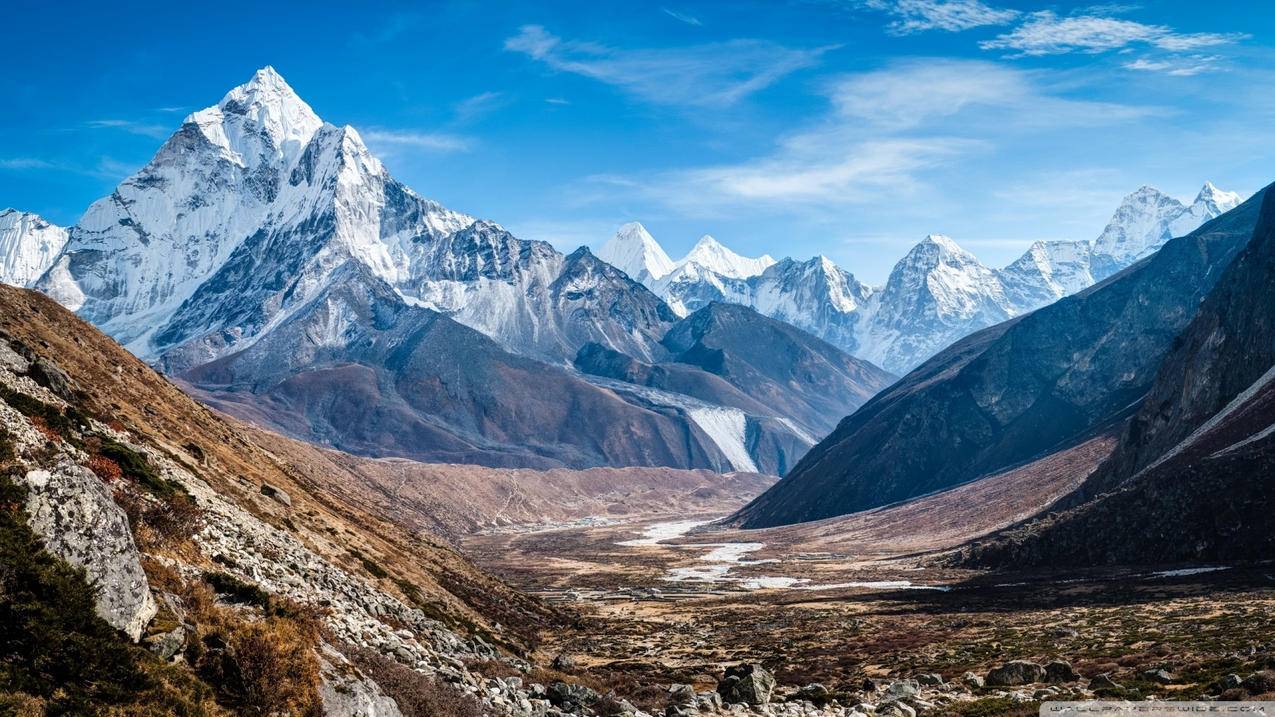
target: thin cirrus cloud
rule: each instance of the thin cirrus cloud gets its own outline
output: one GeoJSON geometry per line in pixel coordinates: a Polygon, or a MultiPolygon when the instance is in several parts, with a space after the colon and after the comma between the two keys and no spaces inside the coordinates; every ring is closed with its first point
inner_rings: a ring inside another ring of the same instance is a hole
{"type": "Polygon", "coordinates": [[[538,25],[527,25],[503,43],[506,50],[522,53],[554,70],[580,75],[617,87],[643,100],[663,105],[720,107],[733,104],[796,71],[816,65],[824,53],[833,48],[795,49],[766,41],[742,39],[683,48],[629,49],[610,47],[596,43],[561,39],[538,25]]]}
{"type": "Polygon", "coordinates": [[[491,112],[506,104],[507,99],[502,92],[486,91],[468,98],[456,104],[455,109],[456,120],[460,122],[466,122],[474,120],[491,112]]]}
{"type": "Polygon", "coordinates": [[[1143,45],[1171,52],[1185,52],[1237,42],[1249,37],[1241,33],[1180,33],[1165,25],[1152,25],[1125,19],[1090,15],[1061,17],[1048,10],[1032,13],[1027,20],[1013,30],[981,43],[980,47],[986,50],[1011,50],[1021,55],[1032,56],[1056,55],[1076,52],[1093,54],[1122,49],[1134,45],[1143,45]]]}
{"type": "Polygon", "coordinates": [[[1001,140],[1012,134],[1020,135],[1133,120],[1158,110],[1067,98],[1050,92],[1034,73],[987,61],[927,59],[901,62],[879,70],[842,77],[826,86],[831,109],[817,123],[781,138],[769,154],[735,163],[685,169],[647,179],[610,176],[594,179],[614,192],[636,191],[689,214],[770,203],[781,208],[796,203],[826,206],[876,202],[884,194],[901,195],[926,187],[927,172],[973,155],[995,153],[1001,140]]]}
{"type": "Polygon", "coordinates": [[[977,0],[858,0],[857,5],[866,9],[887,13],[897,18],[887,28],[895,34],[908,34],[931,30],[957,32],[984,26],[1005,25],[1021,16],[1017,10],[993,7],[977,0]]]}
{"type": "Polygon", "coordinates": [[[680,22],[693,26],[698,27],[702,26],[703,22],[696,17],[667,7],[662,7],[661,11],[665,14],[680,22]]]}
{"type": "Polygon", "coordinates": [[[103,119],[86,122],[86,126],[92,129],[114,129],[137,135],[160,139],[166,138],[171,132],[171,128],[157,124],[145,123],[122,119],[103,119]]]}
{"type": "Polygon", "coordinates": [[[382,149],[412,149],[430,152],[446,153],[470,151],[473,142],[467,137],[447,133],[375,129],[371,129],[360,134],[365,141],[382,149]]]}
{"type": "Polygon", "coordinates": [[[1219,69],[1219,61],[1222,57],[1215,55],[1201,56],[1197,55],[1183,59],[1155,60],[1141,58],[1124,64],[1123,68],[1137,71],[1160,72],[1173,76],[1188,77],[1219,69]]]}

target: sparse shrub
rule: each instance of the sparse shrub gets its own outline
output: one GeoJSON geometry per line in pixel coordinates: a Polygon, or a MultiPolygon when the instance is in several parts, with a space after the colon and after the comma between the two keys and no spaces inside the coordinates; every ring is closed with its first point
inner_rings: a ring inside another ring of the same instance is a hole
{"type": "Polygon", "coordinates": [[[122,480],[124,476],[121,468],[116,462],[105,456],[100,454],[94,454],[88,462],[87,467],[104,482],[109,484],[122,480]]]}
{"type": "Polygon", "coordinates": [[[269,608],[271,599],[269,594],[256,585],[245,581],[228,573],[218,572],[204,572],[203,579],[218,593],[226,596],[233,602],[258,606],[264,610],[269,608]]]}
{"type": "Polygon", "coordinates": [[[146,511],[143,518],[148,526],[157,534],[160,539],[171,545],[189,540],[203,527],[203,514],[192,498],[185,494],[174,494],[157,502],[146,511]]]}
{"type": "Polygon", "coordinates": [[[14,440],[8,430],[0,425],[0,466],[1,468],[15,459],[14,440]]]}
{"type": "Polygon", "coordinates": [[[185,493],[184,489],[179,483],[162,478],[152,467],[144,455],[124,445],[109,439],[103,439],[100,449],[100,454],[115,462],[120,468],[124,476],[137,483],[158,497],[165,498],[177,493],[185,493]]]}
{"type": "Polygon", "coordinates": [[[338,645],[338,649],[358,668],[396,702],[404,717],[481,717],[483,713],[479,702],[472,696],[447,683],[423,675],[373,650],[346,645],[338,645]]]}
{"type": "Polygon", "coordinates": [[[377,563],[356,549],[352,548],[348,550],[349,554],[357,559],[368,573],[379,579],[384,579],[389,577],[390,573],[377,563]]]}
{"type": "Polygon", "coordinates": [[[242,690],[240,708],[244,714],[271,715],[281,713],[300,716],[313,714],[320,706],[319,689],[319,662],[314,648],[318,640],[317,628],[312,633],[308,625],[291,619],[271,618],[264,621],[247,624],[233,633],[229,644],[230,654],[236,665],[242,690]]]}
{"type": "Polygon", "coordinates": [[[42,416],[36,415],[29,418],[33,427],[44,436],[46,440],[54,444],[60,444],[64,441],[61,435],[48,426],[42,416]]]}

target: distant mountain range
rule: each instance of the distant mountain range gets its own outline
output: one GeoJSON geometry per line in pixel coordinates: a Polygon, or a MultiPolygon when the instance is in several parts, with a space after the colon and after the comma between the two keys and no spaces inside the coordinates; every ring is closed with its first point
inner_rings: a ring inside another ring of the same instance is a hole
{"type": "Polygon", "coordinates": [[[665,299],[680,316],[715,301],[741,304],[806,330],[847,351],[896,373],[905,373],[951,343],[975,331],[1034,310],[1091,285],[1148,256],[1174,236],[1181,236],[1239,204],[1240,197],[1206,183],[1190,206],[1147,186],[1127,196],[1097,240],[1035,242],[1022,257],[1000,270],[987,267],[945,235],[929,235],[896,264],[883,287],[867,286],[825,257],[774,262],[769,256],[752,259],[735,254],[711,237],[704,237],[687,256],[675,262],[640,223],[628,223],[598,250],[599,257],[615,265],[665,299]]]}
{"type": "MultiPolygon", "coordinates": [[[[195,391],[208,402],[299,437],[363,453],[506,466],[645,465],[778,472],[788,469],[841,416],[887,385],[894,377],[796,330],[784,332],[746,308],[726,342],[670,349],[668,337],[695,334],[663,299],[584,248],[565,256],[547,243],[519,239],[494,223],[449,210],[398,183],[366,148],[356,130],[324,123],[275,71],[266,67],[215,105],[190,115],[148,164],[90,207],[78,224],[65,230],[16,211],[2,215],[6,281],[38,287],[195,391]],[[596,346],[652,368],[674,364],[688,387],[642,385],[576,369],[578,355],[585,346],[596,346]],[[830,360],[807,362],[801,376],[769,378],[748,353],[763,339],[784,356],[837,354],[830,360]],[[814,416],[808,387],[818,387],[825,416],[814,416]],[[730,392],[693,394],[710,383],[730,392]]],[[[694,256],[719,271],[740,274],[762,269],[705,239],[694,256]]]]}
{"type": "MultiPolygon", "coordinates": [[[[1175,444],[1195,425],[1271,365],[1264,354],[1226,347],[1217,331],[1198,329],[1183,336],[1206,298],[1232,290],[1222,274],[1254,236],[1266,191],[1182,237],[1173,239],[1145,260],[1094,286],[1035,311],[973,334],[939,353],[845,419],[782,480],[734,517],[744,527],[762,527],[826,518],[907,500],[1020,466],[1098,435],[1118,433],[1134,411],[1141,409],[1118,453],[1126,477],[1175,444]],[[1212,390],[1199,365],[1167,374],[1186,345],[1227,351],[1232,361],[1250,362],[1223,390],[1212,390]],[[1190,421],[1176,418],[1181,411],[1190,411],[1190,421]],[[1160,427],[1167,422],[1181,424],[1171,431],[1160,427]]],[[[1117,486],[1121,481],[1092,478],[1089,489],[1094,495],[1117,486]]],[[[1248,280],[1249,291],[1260,293],[1261,281],[1248,280]]],[[[1254,331],[1264,335],[1262,320],[1255,319],[1254,331]]]]}

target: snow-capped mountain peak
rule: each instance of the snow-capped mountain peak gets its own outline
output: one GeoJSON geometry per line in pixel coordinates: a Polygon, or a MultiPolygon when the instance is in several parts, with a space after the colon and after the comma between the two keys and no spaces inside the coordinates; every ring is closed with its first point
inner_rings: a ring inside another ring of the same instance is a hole
{"type": "Polygon", "coordinates": [[[1241,203],[1243,198],[1237,193],[1220,190],[1211,181],[1207,181],[1194,200],[1193,205],[1206,205],[1216,210],[1219,214],[1228,211],[1241,203]]]}
{"type": "Polygon", "coordinates": [[[9,209],[0,211],[0,283],[24,287],[38,278],[51,266],[67,240],[67,230],[48,222],[36,214],[9,209]]]}
{"type": "Polygon", "coordinates": [[[212,143],[224,149],[244,166],[254,166],[259,160],[263,149],[272,149],[277,156],[287,161],[297,156],[323,122],[272,67],[267,66],[257,71],[248,82],[229,91],[217,105],[196,112],[187,117],[186,122],[197,126],[212,143]],[[263,147],[262,136],[269,141],[263,147]]]}
{"type": "Polygon", "coordinates": [[[662,278],[674,270],[676,265],[661,246],[651,235],[641,223],[635,221],[624,224],[608,242],[598,249],[595,255],[623,271],[635,280],[644,283],[662,278]]]}
{"type": "Polygon", "coordinates": [[[706,233],[698,241],[689,253],[679,262],[679,266],[695,264],[729,278],[742,279],[761,274],[768,267],[775,264],[775,260],[768,255],[752,258],[742,256],[734,252],[706,233]]]}

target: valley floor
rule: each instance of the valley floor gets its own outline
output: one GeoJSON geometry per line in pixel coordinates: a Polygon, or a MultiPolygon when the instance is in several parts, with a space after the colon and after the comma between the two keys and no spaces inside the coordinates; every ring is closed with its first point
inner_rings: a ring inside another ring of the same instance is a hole
{"type": "MultiPolygon", "coordinates": [[[[1076,466],[1101,460],[1111,443],[1098,439],[1060,458],[1070,464],[1036,465],[913,502],[845,518],[782,529],[739,531],[711,525],[723,513],[653,516],[639,520],[573,523],[556,529],[490,531],[465,538],[463,548],[482,565],[519,587],[580,615],[575,628],[543,634],[542,658],[564,654],[608,685],[686,683],[711,690],[726,666],[745,661],[762,662],[789,690],[818,681],[848,704],[863,696],[867,678],[889,681],[934,672],[955,683],[969,670],[981,675],[1008,660],[1068,660],[1083,677],[1107,674],[1120,686],[1106,695],[1184,697],[1219,693],[1216,680],[1227,674],[1245,675],[1275,666],[1275,566],[1193,566],[1006,575],[943,567],[933,556],[945,548],[1017,520],[1019,512],[1054,500],[1071,488],[1076,466]],[[1153,682],[1143,672],[1166,669],[1173,680],[1153,682]],[[1030,471],[1034,489],[1025,492],[1023,471],[1030,471]]],[[[1005,693],[990,687],[963,690],[958,703],[972,710],[1001,706],[1005,693]]]]}

